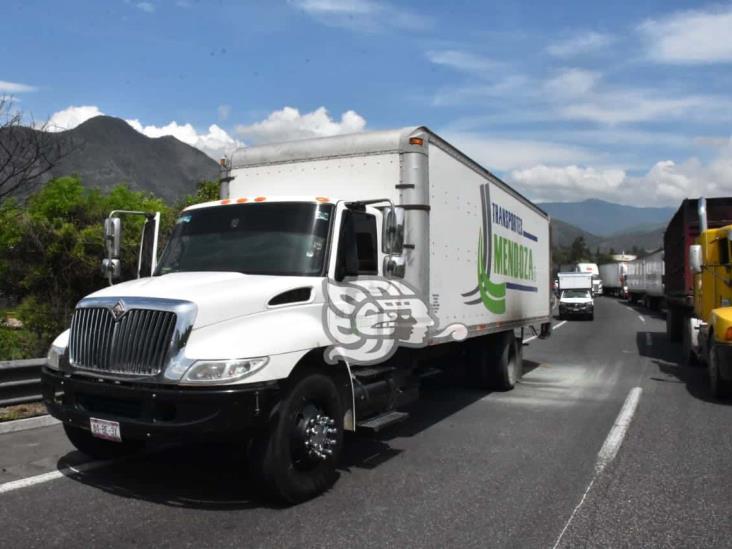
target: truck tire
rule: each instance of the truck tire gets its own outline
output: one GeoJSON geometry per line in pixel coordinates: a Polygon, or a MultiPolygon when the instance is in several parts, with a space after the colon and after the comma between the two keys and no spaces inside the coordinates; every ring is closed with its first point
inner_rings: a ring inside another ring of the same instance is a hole
{"type": "Polygon", "coordinates": [[[732,388],[730,383],[722,378],[719,369],[719,359],[717,351],[717,345],[715,341],[712,341],[710,345],[708,360],[708,367],[710,390],[713,397],[719,399],[726,398],[732,396],[732,388]]]}
{"type": "Polygon", "coordinates": [[[112,459],[129,455],[142,449],[145,445],[144,441],[137,441],[137,440],[117,442],[105,440],[93,437],[90,432],[81,428],[65,424],[64,423],[63,427],[67,437],[74,447],[79,451],[95,459],[112,459]]]}
{"type": "Polygon", "coordinates": [[[691,338],[691,326],[688,318],[685,318],[682,327],[682,339],[681,364],[687,366],[698,366],[700,363],[696,353],[693,348],[691,338]]]}
{"type": "Polygon", "coordinates": [[[338,389],[333,379],[321,373],[311,372],[295,380],[285,392],[271,413],[266,430],[251,442],[249,457],[251,470],[255,482],[259,484],[266,497],[289,504],[296,504],[315,497],[330,488],[338,478],[336,469],[343,443],[343,407],[338,389]]]}
{"type": "Polygon", "coordinates": [[[482,389],[489,390],[507,391],[513,388],[523,372],[522,355],[522,344],[517,339],[512,330],[474,339],[469,352],[469,369],[473,383],[482,389]]]}
{"type": "Polygon", "coordinates": [[[683,330],[683,321],[684,317],[681,310],[680,311],[677,307],[669,306],[666,315],[666,329],[668,341],[676,342],[681,341],[683,330]]]}

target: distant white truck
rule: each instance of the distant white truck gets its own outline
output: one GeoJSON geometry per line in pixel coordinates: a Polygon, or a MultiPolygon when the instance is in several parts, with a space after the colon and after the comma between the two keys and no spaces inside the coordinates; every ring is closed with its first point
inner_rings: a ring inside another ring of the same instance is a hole
{"type": "Polygon", "coordinates": [[[592,294],[592,287],[593,279],[591,274],[587,273],[558,273],[559,287],[559,313],[560,319],[579,316],[593,320],[594,318],[594,302],[592,294]]]}
{"type": "Polygon", "coordinates": [[[664,280],[665,266],[663,249],[659,249],[651,254],[628,263],[626,276],[629,300],[634,303],[639,302],[650,309],[658,309],[664,301],[664,280]]]}
{"type": "Polygon", "coordinates": [[[628,263],[624,261],[610,263],[599,265],[599,271],[603,289],[603,294],[619,297],[625,297],[627,293],[626,274],[627,276],[628,263]]]}
{"type": "Polygon", "coordinates": [[[141,214],[146,220],[144,255],[152,266],[136,280],[116,284],[85,297],[77,305],[70,327],[53,342],[42,376],[44,400],[51,414],[62,421],[68,438],[81,451],[96,457],[116,456],[138,448],[148,441],[190,439],[249,441],[249,463],[257,480],[274,496],[291,504],[315,496],[334,483],[345,431],[378,430],[406,418],[403,408],[418,398],[421,377],[431,372],[436,359],[446,366],[460,361],[444,357],[467,356],[469,376],[479,387],[510,390],[522,373],[522,329],[534,325],[546,336],[551,331],[549,215],[498,178],[425,127],[365,133],[240,149],[227,161],[221,199],[184,209],[160,258],[155,252],[158,215],[142,212],[116,212],[106,223],[108,256],[104,264],[111,281],[118,273],[121,214],[141,214]]]}
{"type": "Polygon", "coordinates": [[[588,273],[592,275],[592,295],[595,296],[603,294],[603,283],[601,279],[599,269],[597,263],[581,262],[576,263],[560,265],[560,271],[565,272],[588,273]]]}

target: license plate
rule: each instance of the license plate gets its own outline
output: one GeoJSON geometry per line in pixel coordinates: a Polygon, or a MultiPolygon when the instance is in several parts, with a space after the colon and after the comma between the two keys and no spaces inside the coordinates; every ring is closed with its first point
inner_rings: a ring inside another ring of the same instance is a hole
{"type": "Polygon", "coordinates": [[[95,437],[111,441],[122,442],[119,422],[94,418],[90,418],[90,424],[91,434],[95,437]]]}

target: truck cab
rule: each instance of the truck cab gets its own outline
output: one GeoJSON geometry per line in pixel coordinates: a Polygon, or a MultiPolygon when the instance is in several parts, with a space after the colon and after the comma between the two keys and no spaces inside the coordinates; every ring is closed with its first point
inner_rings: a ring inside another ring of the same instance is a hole
{"type": "Polygon", "coordinates": [[[686,360],[699,360],[707,365],[711,391],[715,397],[723,397],[732,395],[732,225],[716,228],[708,228],[706,217],[706,202],[700,198],[699,212],[701,230],[696,242],[689,249],[689,263],[694,276],[694,304],[693,315],[685,321],[682,337],[683,355],[686,360]]]}

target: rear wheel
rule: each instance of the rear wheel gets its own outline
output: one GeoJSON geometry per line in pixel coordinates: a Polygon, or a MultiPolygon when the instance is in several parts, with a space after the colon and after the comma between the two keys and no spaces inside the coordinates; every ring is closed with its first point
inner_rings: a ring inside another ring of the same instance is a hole
{"type": "Polygon", "coordinates": [[[68,439],[76,449],[90,457],[97,459],[111,459],[128,455],[140,450],[145,447],[144,441],[129,441],[117,442],[109,441],[93,437],[89,431],[66,424],[63,427],[68,439]]]}
{"type": "Polygon", "coordinates": [[[332,378],[320,373],[309,373],[294,382],[284,395],[272,414],[266,431],[252,441],[250,453],[250,463],[255,480],[261,483],[266,495],[277,500],[293,504],[313,498],[331,487],[338,477],[336,469],[343,443],[343,407],[337,387],[332,378]]]}
{"type": "Polygon", "coordinates": [[[714,398],[724,398],[732,396],[732,388],[730,383],[722,378],[720,372],[718,350],[716,342],[712,341],[710,345],[708,361],[708,369],[710,386],[710,390],[714,398]]]}
{"type": "Polygon", "coordinates": [[[512,389],[523,373],[522,354],[522,343],[517,339],[512,330],[488,336],[479,337],[472,341],[472,345],[469,351],[469,367],[472,381],[482,389],[505,391],[512,389]]]}

